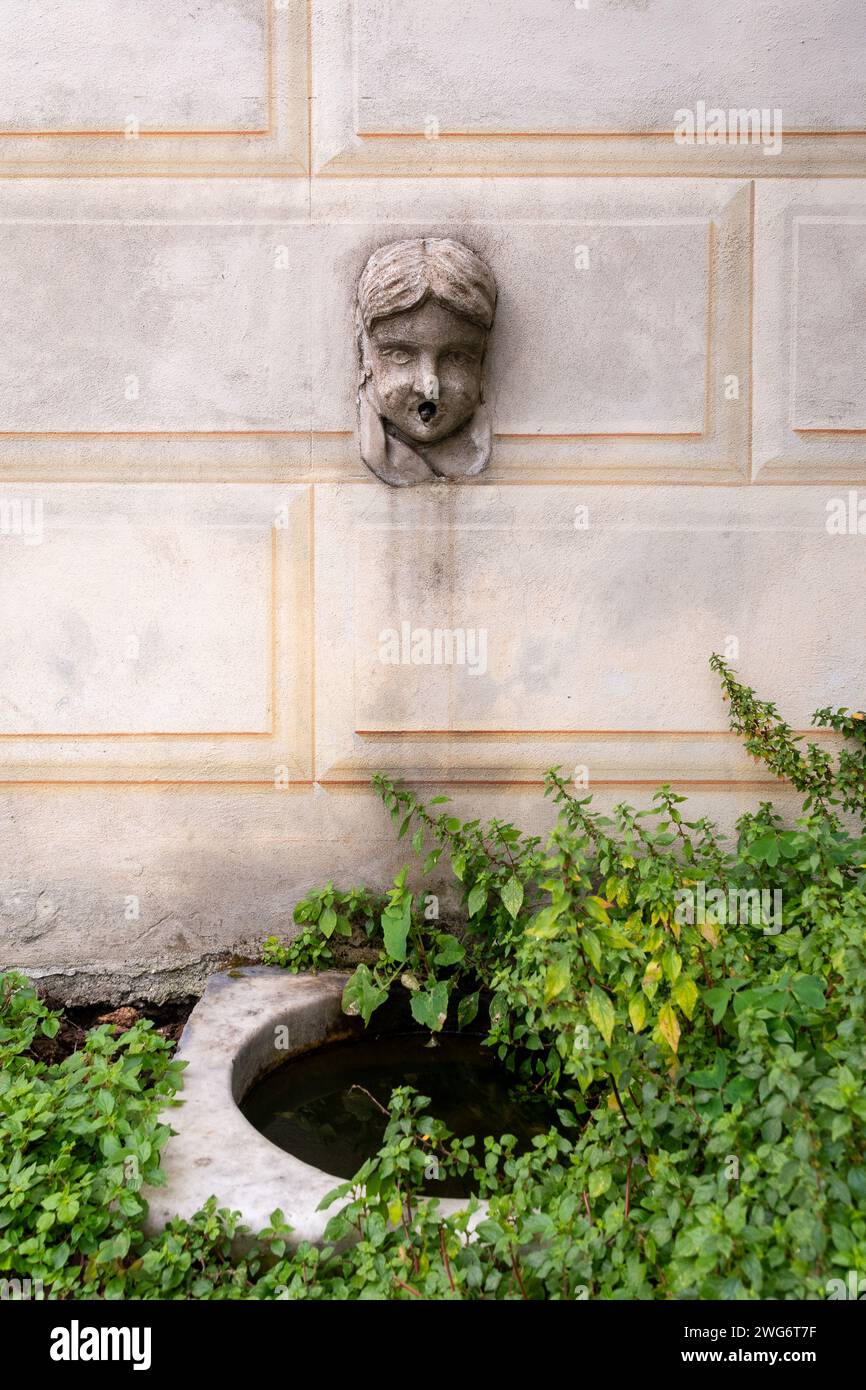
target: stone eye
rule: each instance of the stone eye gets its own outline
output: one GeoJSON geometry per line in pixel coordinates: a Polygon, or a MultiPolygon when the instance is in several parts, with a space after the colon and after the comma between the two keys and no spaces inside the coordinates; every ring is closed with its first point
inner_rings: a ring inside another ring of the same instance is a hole
{"type": "Polygon", "coordinates": [[[403,349],[385,349],[383,355],[393,362],[398,365],[406,365],[411,359],[410,353],[403,349]]]}

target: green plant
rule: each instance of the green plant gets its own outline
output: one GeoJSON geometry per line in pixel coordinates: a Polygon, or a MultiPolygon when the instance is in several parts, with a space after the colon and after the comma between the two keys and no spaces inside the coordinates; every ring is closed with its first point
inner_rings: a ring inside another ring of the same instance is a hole
{"type": "Polygon", "coordinates": [[[295,906],[294,919],[303,929],[287,944],[272,935],[263,944],[262,958],[265,964],[279,965],[294,972],[313,970],[334,962],[334,953],[329,942],[335,937],[357,942],[373,935],[377,918],[385,904],[381,895],[370,894],[364,889],[336,890],[330,882],[324,889],[312,891],[295,906]]]}
{"type": "Polygon", "coordinates": [[[18,973],[0,974],[0,1280],[31,1280],[47,1297],[104,1298],[245,1297],[265,1251],[273,1259],[286,1250],[278,1212],[274,1229],[263,1234],[247,1260],[233,1261],[230,1246],[239,1225],[236,1216],[211,1202],[190,1221],[175,1220],[157,1237],[148,1240],[142,1229],[146,1209],[141,1187],[161,1185],[160,1152],[170,1132],[161,1115],[173,1102],[184,1064],[171,1058],[172,1047],[144,1019],[116,1039],[107,1025],[89,1030],[83,1047],[57,1064],[42,1062],[32,1049],[37,1039],[57,1035],[60,1015],[48,1008],[18,973]]]}
{"type": "MultiPolygon", "coordinates": [[[[466,917],[456,969],[437,970],[437,954],[450,960],[439,925],[423,920],[401,874],[375,933],[382,941],[377,969],[349,982],[346,1006],[364,991],[368,1019],[408,963],[420,993],[438,992],[436,1010],[415,1012],[425,1027],[443,1027],[452,1001],[490,994],[488,1042],[521,1082],[554,1094],[568,1139],[553,1135],[555,1182],[537,1155],[507,1158],[495,1204],[505,1244],[513,1255],[522,1197],[513,1182],[544,1183],[544,1250],[569,1288],[560,1260],[550,1255],[560,1237],[551,1213],[563,1198],[569,1223],[567,1242],[591,1295],[738,1297],[819,1296],[834,1269],[866,1269],[866,1176],[861,1153],[866,1106],[856,1081],[866,1061],[863,1009],[865,980],[866,840],[842,826],[838,809],[863,817],[866,806],[861,719],[844,711],[820,711],[815,720],[849,740],[835,760],[825,748],[800,744],[783,720],[713,657],[731,708],[731,722],[754,754],[805,792],[804,814],[789,828],[768,802],[740,819],[736,844],[727,845],[707,819],[686,820],[683,797],[662,786],[644,812],[621,804],[602,817],[552,769],[545,788],[560,812],[546,848],[500,821],[463,823],[382,777],[374,779],[383,801],[429,869],[446,853],[459,884],[466,917]]],[[[522,1287],[533,1296],[553,1296],[552,1287],[539,1288],[521,1264],[522,1287]]],[[[471,1258],[483,1256],[484,1238],[473,1237],[471,1258]]]]}
{"type": "Polygon", "coordinates": [[[728,843],[705,817],[687,819],[686,800],[665,785],[640,812],[622,804],[604,817],[553,768],[545,784],[558,816],[546,845],[499,820],[465,822],[380,776],[378,792],[428,873],[447,857],[464,906],[456,925],[442,923],[403,870],[387,895],[328,886],[297,905],[301,935],[288,945],[269,939],[265,958],[297,970],[330,963],[335,936],[365,952],[346,988],[343,1007],[369,1021],[390,991],[408,989],[414,1016],[430,1030],[484,1018],[488,1042],[518,1083],[553,1097],[561,1125],[518,1156],[513,1137],[496,1133],[456,1138],[428,1110],[428,1100],[401,1088],[393,1093],[383,1146],[325,1202],[335,1208],[323,1247],[290,1251],[279,1211],[240,1261],[230,1255],[238,1219],[212,1202],[190,1222],[177,1220],[158,1239],[144,1236],[140,1181],[158,1182],[158,1155],[168,1130],[158,1119],[180,1080],[166,1044],[145,1024],[118,1039],[95,1029],[82,1052],[53,1067],[33,1055],[36,1036],[56,1030],[57,1019],[18,978],[0,976],[0,1145],[0,1269],[44,1280],[53,1296],[337,1299],[824,1298],[830,1279],[866,1273],[866,1105],[861,1080],[866,1062],[866,861],[863,720],[847,711],[819,710],[815,721],[840,737],[838,752],[806,743],[714,657],[736,728],[752,753],[804,792],[803,814],[789,826],[768,802],[740,818],[735,842],[728,843]],[[468,1173],[476,1194],[459,1214],[443,1216],[424,1174],[468,1173]]]}

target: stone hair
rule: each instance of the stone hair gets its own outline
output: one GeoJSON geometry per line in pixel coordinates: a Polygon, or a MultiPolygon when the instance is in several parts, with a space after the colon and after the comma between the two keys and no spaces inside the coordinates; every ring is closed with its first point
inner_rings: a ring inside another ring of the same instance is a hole
{"type": "Polygon", "coordinates": [[[414,309],[430,299],[488,331],[493,325],[497,294],[495,280],[484,262],[465,245],[448,238],[416,238],[387,245],[374,252],[366,264],[358,286],[358,307],[364,328],[369,332],[377,321],[414,309]]]}

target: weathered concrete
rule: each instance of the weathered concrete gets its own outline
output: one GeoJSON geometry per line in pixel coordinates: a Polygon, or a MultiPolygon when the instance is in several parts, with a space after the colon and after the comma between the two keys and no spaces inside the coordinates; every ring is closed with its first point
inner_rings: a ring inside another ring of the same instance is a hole
{"type": "MultiPolygon", "coordinates": [[[[0,280],[0,967],[20,966],[73,1002],[164,999],[198,990],[229,953],[252,958],[265,935],[289,936],[296,899],[326,881],[384,888],[407,856],[367,784],[376,769],[455,795],[454,815],[504,818],[542,835],[551,821],[537,781],[552,762],[580,773],[602,810],[623,799],[644,806],[661,780],[691,792],[691,812],[730,821],[768,796],[792,804],[732,738],[706,658],[719,649],[801,729],[816,706],[863,703],[866,515],[866,148],[860,0],[735,0],[715,11],[679,0],[284,0],[215,0],[210,6],[89,0],[87,6],[30,0],[27,23],[5,45],[0,110],[0,280]],[[498,287],[496,318],[483,366],[490,463],[472,478],[477,447],[458,481],[383,488],[360,459],[355,301],[364,266],[387,246],[421,238],[458,240],[486,264],[498,287]],[[683,112],[695,117],[694,142],[674,138],[683,112]]],[[[426,886],[446,903],[445,865],[426,886]]]]}

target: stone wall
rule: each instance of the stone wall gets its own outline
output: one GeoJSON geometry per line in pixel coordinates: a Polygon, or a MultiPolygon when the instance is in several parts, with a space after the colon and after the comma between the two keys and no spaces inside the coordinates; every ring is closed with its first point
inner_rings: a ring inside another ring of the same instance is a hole
{"type": "Polygon", "coordinates": [[[194,988],[217,957],[290,928],[293,901],[321,881],[385,883],[404,858],[368,782],[377,768],[453,794],[459,814],[502,814],[541,831],[551,819],[538,784],[552,762],[577,771],[603,805],[646,801],[659,780],[672,780],[725,823],[777,789],[733,738],[707,657],[720,650],[802,730],[820,704],[864,705],[866,483],[866,41],[861,0],[732,0],[721,8],[667,0],[222,0],[178,6],[173,0],[24,0],[0,58],[0,758],[0,959],[49,977],[71,997],[173,993],[194,988]],[[484,257],[500,295],[486,371],[495,445],[489,469],[473,481],[389,489],[360,463],[356,429],[355,283],[372,250],[417,235],[456,237],[484,257]],[[433,664],[417,636],[463,633],[466,659],[433,664]]]}

